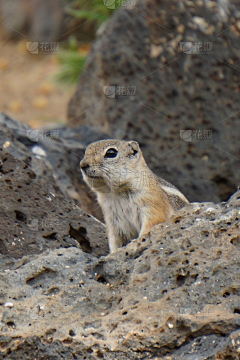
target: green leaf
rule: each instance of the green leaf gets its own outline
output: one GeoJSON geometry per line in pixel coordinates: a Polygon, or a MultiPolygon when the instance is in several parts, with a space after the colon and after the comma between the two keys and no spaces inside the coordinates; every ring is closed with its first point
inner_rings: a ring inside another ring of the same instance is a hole
{"type": "Polygon", "coordinates": [[[86,56],[81,55],[77,52],[69,51],[63,51],[58,54],[58,58],[62,66],[61,68],[61,72],[56,75],[56,80],[63,83],[75,83],[78,79],[83,69],[85,64],[86,56]]]}

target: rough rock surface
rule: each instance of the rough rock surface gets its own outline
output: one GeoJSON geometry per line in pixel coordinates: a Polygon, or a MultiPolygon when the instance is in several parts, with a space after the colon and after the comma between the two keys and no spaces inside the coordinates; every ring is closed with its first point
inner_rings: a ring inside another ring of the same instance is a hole
{"type": "Polygon", "coordinates": [[[26,254],[0,272],[0,359],[34,359],[38,360],[79,359],[133,360],[137,359],[188,360],[207,360],[211,359],[232,360],[239,359],[240,345],[240,289],[239,285],[240,269],[240,190],[228,202],[219,204],[207,203],[194,203],[181,210],[166,223],[155,226],[148,237],[135,240],[126,247],[120,249],[115,253],[99,259],[75,247],[49,249],[39,254],[26,254]]]}
{"type": "MultiPolygon", "coordinates": [[[[55,180],[62,191],[72,198],[83,210],[101,220],[103,219],[102,213],[96,201],[95,195],[92,193],[83,181],[79,166],[79,162],[83,158],[86,146],[92,142],[109,137],[101,132],[95,132],[92,128],[85,126],[75,129],[64,128],[49,130],[35,130],[20,122],[11,118],[4,114],[0,114],[0,124],[4,124],[6,130],[10,131],[12,139],[16,140],[18,145],[19,141],[23,145],[29,156],[38,156],[47,163],[51,167],[55,174],[55,180]]],[[[6,140],[3,133],[3,141],[6,140]]]]}
{"type": "Polygon", "coordinates": [[[115,12],[94,44],[92,52],[88,58],[85,70],[80,78],[77,91],[70,102],[68,111],[69,125],[74,126],[86,124],[91,125],[108,133],[115,138],[137,140],[142,147],[145,158],[154,172],[173,183],[192,201],[225,201],[236,191],[240,176],[239,158],[240,150],[239,134],[240,130],[239,111],[240,6],[238,1],[220,1],[138,0],[135,7],[127,7],[115,12]],[[103,94],[103,86],[136,86],[136,96],[121,98],[109,98],[103,94]],[[180,130],[193,130],[212,131],[209,141],[202,140],[186,142],[181,139],[180,130]],[[206,45],[207,52],[203,50],[191,55],[182,51],[180,42],[200,42],[206,45]]]}
{"type": "Polygon", "coordinates": [[[0,243],[1,264],[0,268],[7,268],[13,264],[16,259],[20,259],[26,254],[38,254],[48,249],[66,247],[80,247],[96,256],[108,254],[108,247],[105,232],[105,226],[96,219],[85,212],[76,205],[64,191],[64,184],[47,159],[32,152],[21,142],[16,139],[21,133],[25,135],[22,140],[27,138],[27,134],[30,130],[24,124],[20,130],[20,124],[2,115],[0,121],[0,158],[1,162],[0,171],[1,204],[0,243]],[[16,135],[14,136],[14,126],[16,135]]]}

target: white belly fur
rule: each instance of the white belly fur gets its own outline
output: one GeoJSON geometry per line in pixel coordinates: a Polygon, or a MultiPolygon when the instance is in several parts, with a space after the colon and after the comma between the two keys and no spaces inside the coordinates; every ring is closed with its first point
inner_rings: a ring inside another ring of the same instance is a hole
{"type": "MultiPolygon", "coordinates": [[[[135,238],[137,238],[140,232],[142,224],[142,212],[139,206],[133,201],[131,195],[127,198],[121,197],[118,195],[109,193],[107,194],[101,194],[99,197],[99,202],[103,209],[104,214],[107,227],[112,226],[114,231],[120,235],[124,234],[128,240],[135,238]]],[[[135,199],[136,201],[136,194],[135,199]]]]}

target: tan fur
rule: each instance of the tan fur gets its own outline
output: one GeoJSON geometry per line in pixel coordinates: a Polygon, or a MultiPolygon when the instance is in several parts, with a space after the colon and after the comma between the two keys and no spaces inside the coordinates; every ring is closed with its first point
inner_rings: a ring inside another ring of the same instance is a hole
{"type": "Polygon", "coordinates": [[[110,251],[113,252],[135,238],[148,234],[153,225],[164,222],[173,215],[175,211],[189,203],[182,193],[172,185],[166,181],[156,176],[148,167],[144,159],[138,143],[134,141],[108,140],[103,140],[90,144],[87,148],[83,159],[80,164],[84,180],[94,191],[97,195],[98,201],[103,211],[107,229],[110,251]],[[106,154],[107,151],[117,153],[116,157],[109,158],[106,154]]]}

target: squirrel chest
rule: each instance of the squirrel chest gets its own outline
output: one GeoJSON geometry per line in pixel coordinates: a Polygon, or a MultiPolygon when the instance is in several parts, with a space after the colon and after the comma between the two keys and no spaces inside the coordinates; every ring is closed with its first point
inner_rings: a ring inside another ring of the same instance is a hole
{"type": "Polygon", "coordinates": [[[123,195],[111,193],[106,194],[101,194],[100,198],[98,199],[101,205],[103,210],[106,223],[107,226],[112,226],[120,232],[125,235],[126,239],[137,238],[142,226],[142,214],[143,210],[137,200],[140,195],[133,194],[135,195],[128,194],[123,195]]]}

